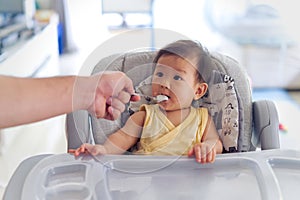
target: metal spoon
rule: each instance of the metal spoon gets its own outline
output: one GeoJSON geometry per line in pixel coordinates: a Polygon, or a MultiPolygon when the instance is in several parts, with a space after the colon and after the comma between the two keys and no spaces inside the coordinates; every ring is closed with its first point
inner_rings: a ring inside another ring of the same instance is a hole
{"type": "Polygon", "coordinates": [[[135,95],[140,96],[145,98],[146,100],[150,102],[151,101],[158,103],[164,101],[168,100],[169,98],[168,96],[164,95],[158,95],[154,97],[155,96],[151,96],[140,94],[132,94],[135,95]]]}

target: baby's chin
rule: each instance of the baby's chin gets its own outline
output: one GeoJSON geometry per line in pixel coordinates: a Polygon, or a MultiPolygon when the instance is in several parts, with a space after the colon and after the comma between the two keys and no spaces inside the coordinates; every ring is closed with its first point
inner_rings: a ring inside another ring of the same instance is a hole
{"type": "Polygon", "coordinates": [[[163,111],[168,111],[169,110],[167,104],[166,106],[166,102],[158,102],[160,103],[156,103],[159,105],[160,109],[165,110],[163,111]]]}
{"type": "Polygon", "coordinates": [[[158,104],[161,109],[167,112],[179,110],[182,108],[178,107],[173,107],[175,106],[171,104],[169,100],[167,101],[159,102],[158,104]]]}

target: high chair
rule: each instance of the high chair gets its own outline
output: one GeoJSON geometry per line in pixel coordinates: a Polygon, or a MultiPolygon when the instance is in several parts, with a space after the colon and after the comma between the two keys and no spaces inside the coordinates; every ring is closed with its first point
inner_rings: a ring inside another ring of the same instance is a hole
{"type": "MultiPolygon", "coordinates": [[[[212,53],[211,56],[213,62],[212,66],[207,66],[201,73],[203,77],[209,85],[208,95],[198,101],[194,102],[194,106],[203,106],[207,107],[215,123],[224,147],[224,152],[244,152],[256,150],[258,148],[263,150],[280,148],[279,139],[279,124],[277,112],[275,104],[271,100],[252,101],[251,86],[245,69],[236,61],[232,58],[218,53],[212,53]]],[[[85,111],[79,111],[68,114],[66,121],[66,127],[68,147],[73,149],[77,148],[83,143],[102,143],[106,140],[107,136],[121,127],[126,121],[130,114],[130,110],[137,110],[142,103],[152,103],[142,98],[142,100],[136,103],[131,103],[130,108],[126,110],[118,120],[112,121],[94,118],[85,111]]],[[[132,79],[137,92],[144,95],[151,95],[151,77],[154,65],[152,64],[156,51],[141,51],[139,52],[132,52],[124,54],[112,55],[102,59],[93,69],[92,74],[107,70],[116,70],[124,72],[132,79]]]]}
{"type": "MultiPolygon", "coordinates": [[[[297,189],[290,190],[290,187],[297,186],[297,182],[300,178],[300,169],[295,167],[300,165],[300,151],[284,151],[280,150],[278,131],[279,126],[277,112],[274,103],[268,100],[253,102],[251,96],[251,87],[245,70],[233,59],[219,53],[210,53],[214,64],[201,73],[206,81],[210,85],[208,94],[199,101],[194,102],[194,106],[206,106],[214,120],[224,147],[224,153],[217,155],[215,163],[209,164],[199,164],[192,159],[184,156],[154,156],[132,155],[114,155],[96,156],[84,155],[76,159],[72,154],[44,155],[39,155],[28,158],[21,163],[13,175],[5,191],[4,200],[15,199],[27,200],[38,199],[105,199],[109,200],[134,199],[152,200],[157,199],[250,199],[278,200],[284,197],[300,196],[297,189]],[[234,187],[236,192],[231,192],[234,187]]],[[[68,148],[77,148],[83,143],[101,143],[105,141],[108,135],[122,126],[130,114],[136,110],[143,103],[152,103],[143,98],[140,102],[131,103],[119,119],[115,121],[94,118],[84,111],[73,112],[67,115],[66,126],[68,148]]],[[[119,70],[124,72],[132,79],[137,93],[151,95],[151,76],[153,69],[152,61],[155,55],[154,51],[140,51],[112,55],[101,59],[94,68],[92,74],[107,70],[119,70]]]]}

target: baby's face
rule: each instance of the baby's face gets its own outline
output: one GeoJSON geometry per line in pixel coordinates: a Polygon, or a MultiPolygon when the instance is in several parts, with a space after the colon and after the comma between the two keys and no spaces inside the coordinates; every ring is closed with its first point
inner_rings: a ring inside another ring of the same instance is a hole
{"type": "Polygon", "coordinates": [[[196,92],[198,88],[198,84],[196,81],[196,70],[192,64],[185,60],[180,57],[172,55],[163,55],[159,59],[153,74],[152,85],[152,96],[162,95],[166,95],[169,99],[159,103],[162,108],[168,111],[180,109],[190,107],[193,100],[196,92]]]}

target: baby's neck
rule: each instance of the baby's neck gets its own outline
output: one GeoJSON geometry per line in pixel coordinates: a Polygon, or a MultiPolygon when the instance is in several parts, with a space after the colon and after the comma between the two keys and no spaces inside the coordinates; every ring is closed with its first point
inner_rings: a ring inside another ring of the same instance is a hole
{"type": "Polygon", "coordinates": [[[191,108],[192,107],[186,107],[184,108],[183,108],[175,110],[165,110],[161,109],[162,111],[166,116],[173,124],[173,125],[177,126],[178,125],[186,119],[190,112],[191,108]]]}

